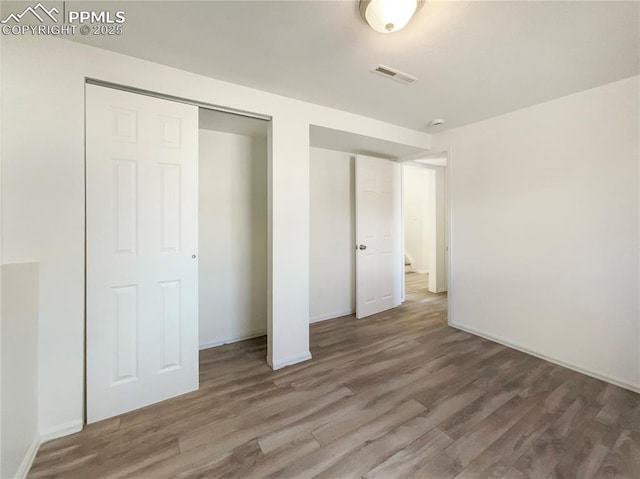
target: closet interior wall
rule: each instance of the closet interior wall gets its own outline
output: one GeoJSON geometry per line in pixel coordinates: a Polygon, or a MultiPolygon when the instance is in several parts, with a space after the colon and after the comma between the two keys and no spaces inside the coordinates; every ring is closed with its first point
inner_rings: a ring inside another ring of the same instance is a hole
{"type": "Polygon", "coordinates": [[[267,122],[201,108],[199,131],[199,342],[202,349],[266,334],[267,328],[267,122]]]}

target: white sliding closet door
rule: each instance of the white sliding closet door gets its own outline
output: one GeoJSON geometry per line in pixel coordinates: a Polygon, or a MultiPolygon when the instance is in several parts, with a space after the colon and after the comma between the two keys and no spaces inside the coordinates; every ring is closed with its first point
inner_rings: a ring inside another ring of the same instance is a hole
{"type": "Polygon", "coordinates": [[[113,416],[197,389],[198,385],[198,275],[197,258],[198,216],[198,107],[93,85],[86,86],[86,221],[87,395],[87,418],[89,423],[113,416]]]}

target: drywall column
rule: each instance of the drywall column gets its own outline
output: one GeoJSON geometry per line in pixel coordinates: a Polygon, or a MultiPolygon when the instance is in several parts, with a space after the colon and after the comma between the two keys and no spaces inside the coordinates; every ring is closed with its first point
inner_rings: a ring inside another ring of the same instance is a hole
{"type": "Polygon", "coordinates": [[[446,223],[445,219],[446,213],[446,209],[445,205],[446,197],[445,189],[446,185],[444,168],[439,167],[432,170],[433,173],[429,175],[429,187],[430,197],[432,200],[428,202],[427,224],[430,225],[428,232],[429,237],[427,243],[430,250],[428,254],[430,265],[429,273],[428,290],[435,293],[443,292],[447,290],[446,279],[446,223]]]}
{"type": "Polygon", "coordinates": [[[292,112],[275,116],[270,124],[268,174],[268,262],[269,266],[268,301],[268,347],[267,360],[274,370],[287,365],[310,359],[309,344],[309,188],[310,181],[309,174],[310,157],[309,146],[309,123],[292,112]]]}

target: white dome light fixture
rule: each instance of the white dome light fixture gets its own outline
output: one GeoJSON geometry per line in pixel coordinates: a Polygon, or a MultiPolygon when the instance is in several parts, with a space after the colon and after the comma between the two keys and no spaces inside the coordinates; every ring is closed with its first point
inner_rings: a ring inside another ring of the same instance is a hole
{"type": "Polygon", "coordinates": [[[376,31],[380,33],[390,33],[395,32],[405,27],[420,7],[424,2],[424,0],[360,0],[359,9],[364,20],[376,31]]]}

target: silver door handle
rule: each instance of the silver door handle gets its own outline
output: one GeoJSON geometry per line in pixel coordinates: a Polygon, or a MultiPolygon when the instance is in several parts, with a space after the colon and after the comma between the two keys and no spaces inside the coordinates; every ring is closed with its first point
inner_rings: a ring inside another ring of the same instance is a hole
{"type": "Polygon", "coordinates": [[[358,248],[361,250],[366,250],[367,246],[362,244],[360,244],[358,248]]]}

